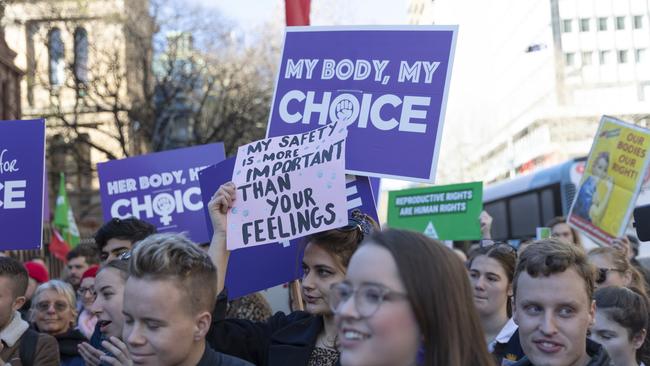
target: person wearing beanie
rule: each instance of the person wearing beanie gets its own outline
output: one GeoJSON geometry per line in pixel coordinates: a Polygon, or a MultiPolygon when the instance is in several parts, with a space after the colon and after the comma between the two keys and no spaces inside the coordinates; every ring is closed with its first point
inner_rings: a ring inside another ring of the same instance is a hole
{"type": "Polygon", "coordinates": [[[26,300],[24,304],[19,311],[21,313],[21,317],[28,322],[28,313],[31,306],[31,300],[35,290],[39,285],[48,281],[49,281],[49,276],[48,271],[46,267],[40,263],[35,261],[28,261],[23,264],[28,273],[28,284],[27,289],[25,295],[26,300]]]}
{"type": "Polygon", "coordinates": [[[77,328],[86,338],[90,339],[94,331],[97,321],[97,316],[90,311],[91,306],[95,300],[96,294],[94,287],[95,277],[99,269],[99,265],[93,265],[86,270],[82,275],[80,285],[77,291],[77,297],[82,301],[82,309],[79,314],[77,322],[77,328]]]}

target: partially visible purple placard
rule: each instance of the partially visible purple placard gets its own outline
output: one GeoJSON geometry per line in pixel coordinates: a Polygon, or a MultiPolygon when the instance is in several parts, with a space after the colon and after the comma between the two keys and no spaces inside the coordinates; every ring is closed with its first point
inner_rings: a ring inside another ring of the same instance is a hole
{"type": "MultiPolygon", "coordinates": [[[[241,249],[231,252],[225,282],[228,293],[230,299],[236,298],[294,280],[302,276],[302,239],[291,240],[289,247],[278,243],[241,249]]],[[[208,202],[221,185],[231,180],[236,158],[229,158],[218,164],[206,168],[199,173],[204,209],[205,220],[208,224],[208,237],[212,236],[213,230],[207,209],[208,202]]],[[[348,211],[357,208],[366,213],[378,221],[378,216],[368,177],[348,176],[346,180],[346,194],[348,202],[348,211]]]]}
{"type": "Polygon", "coordinates": [[[225,153],[223,143],[209,144],[110,161],[98,164],[98,170],[104,219],[137,217],[154,225],[159,232],[188,232],[190,238],[197,243],[210,241],[206,231],[206,225],[202,211],[203,206],[199,184],[198,173],[203,168],[222,161],[225,157],[225,153]]]}
{"type": "Polygon", "coordinates": [[[434,181],[441,139],[458,26],[379,26],[287,27],[282,54],[268,125],[267,137],[287,135],[308,131],[334,121],[341,121],[348,125],[346,156],[346,169],[350,174],[401,179],[430,183],[434,181]]]}
{"type": "Polygon", "coordinates": [[[0,250],[20,250],[39,249],[42,243],[44,198],[44,182],[45,120],[36,120],[0,121],[0,233],[0,250]]]}

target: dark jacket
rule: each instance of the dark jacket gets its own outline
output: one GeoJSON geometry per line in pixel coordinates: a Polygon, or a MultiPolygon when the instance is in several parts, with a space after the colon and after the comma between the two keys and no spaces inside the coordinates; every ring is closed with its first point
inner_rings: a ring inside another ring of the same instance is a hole
{"type": "MultiPolygon", "coordinates": [[[[597,343],[587,339],[587,353],[591,358],[591,359],[586,366],[610,366],[610,359],[608,355],[604,349],[597,343]]],[[[518,362],[513,365],[515,366],[536,366],[527,358],[529,357],[525,357],[518,362]]]]}
{"type": "Polygon", "coordinates": [[[206,344],[206,347],[202,357],[198,364],[195,366],[254,366],[254,365],[246,361],[214,351],[210,346],[206,344]]]}
{"type": "Polygon", "coordinates": [[[71,329],[71,330],[61,335],[55,336],[58,342],[61,361],[61,366],[84,366],[85,363],[78,350],[78,345],[88,340],[84,336],[78,329],[71,329]]]}
{"type": "Polygon", "coordinates": [[[306,366],[313,351],[318,336],[324,326],[322,317],[303,312],[294,312],[287,315],[281,312],[276,313],[268,321],[256,323],[244,320],[232,319],[224,319],[225,311],[225,294],[220,294],[213,316],[213,322],[206,339],[211,347],[221,352],[241,358],[259,366],[306,366]]]}
{"type": "Polygon", "coordinates": [[[494,347],[494,351],[492,353],[495,357],[497,361],[497,365],[506,366],[510,365],[515,364],[515,362],[522,359],[525,355],[521,346],[519,336],[519,330],[517,329],[512,335],[507,343],[496,343],[494,347]]]}

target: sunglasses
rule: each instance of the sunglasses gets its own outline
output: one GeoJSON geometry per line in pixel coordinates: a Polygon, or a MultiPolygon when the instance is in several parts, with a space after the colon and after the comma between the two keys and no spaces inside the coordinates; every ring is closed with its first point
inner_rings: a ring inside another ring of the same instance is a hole
{"type": "Polygon", "coordinates": [[[350,232],[358,230],[361,235],[358,241],[359,242],[363,241],[364,237],[368,236],[372,231],[372,226],[370,222],[366,219],[363,213],[360,210],[356,209],[351,212],[351,216],[348,220],[348,225],[336,229],[342,232],[350,232]]]}
{"type": "Polygon", "coordinates": [[[597,268],[596,284],[600,284],[604,283],[607,279],[607,276],[609,272],[623,272],[623,271],[613,268],[597,268]]]}
{"type": "Polygon", "coordinates": [[[508,254],[513,254],[516,258],[517,256],[517,249],[515,248],[511,245],[505,242],[497,242],[490,240],[481,240],[480,244],[480,248],[493,248],[492,250],[498,251],[500,252],[504,252],[508,254]]]}

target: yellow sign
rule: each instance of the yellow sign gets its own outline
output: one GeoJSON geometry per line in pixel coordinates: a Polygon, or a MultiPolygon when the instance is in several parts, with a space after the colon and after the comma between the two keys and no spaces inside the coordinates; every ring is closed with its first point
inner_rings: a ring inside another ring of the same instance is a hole
{"type": "Polygon", "coordinates": [[[603,116],[591,150],[579,188],[568,218],[569,223],[586,234],[601,245],[608,245],[613,238],[623,236],[649,164],[650,130],[626,123],[611,117],[603,116]]]}

